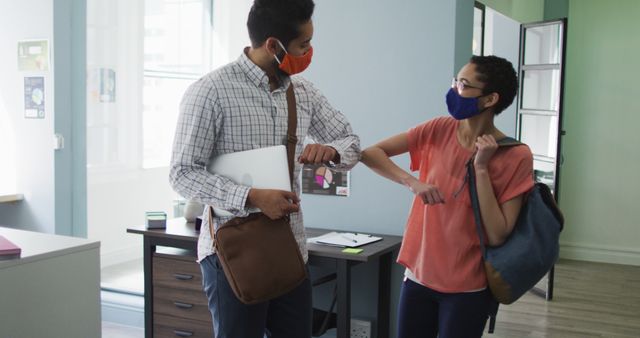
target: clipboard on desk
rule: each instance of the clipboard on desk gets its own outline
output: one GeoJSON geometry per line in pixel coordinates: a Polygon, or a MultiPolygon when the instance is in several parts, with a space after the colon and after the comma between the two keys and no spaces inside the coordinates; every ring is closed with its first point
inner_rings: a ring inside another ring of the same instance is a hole
{"type": "Polygon", "coordinates": [[[320,236],[306,239],[308,243],[340,247],[347,247],[352,248],[361,246],[382,240],[382,237],[379,237],[367,234],[348,232],[330,232],[320,236]]]}

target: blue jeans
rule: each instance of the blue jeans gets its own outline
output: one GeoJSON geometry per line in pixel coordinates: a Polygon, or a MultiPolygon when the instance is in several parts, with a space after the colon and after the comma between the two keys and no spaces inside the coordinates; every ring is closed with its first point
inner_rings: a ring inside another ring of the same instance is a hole
{"type": "Polygon", "coordinates": [[[488,289],[476,292],[460,293],[441,293],[414,282],[407,278],[402,284],[398,314],[398,338],[467,338],[482,337],[483,331],[494,301],[488,289]]]}
{"type": "Polygon", "coordinates": [[[261,338],[265,337],[276,338],[311,338],[312,303],[312,293],[310,280],[307,278],[303,283],[287,294],[266,302],[249,305],[240,302],[233,292],[225,276],[216,254],[207,257],[200,262],[203,279],[203,286],[208,299],[208,306],[212,315],[215,337],[220,338],[261,338]]]}

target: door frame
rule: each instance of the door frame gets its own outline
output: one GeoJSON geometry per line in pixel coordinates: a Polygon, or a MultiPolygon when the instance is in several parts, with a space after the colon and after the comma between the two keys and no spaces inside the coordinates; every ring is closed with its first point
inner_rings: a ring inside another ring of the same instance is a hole
{"type": "Polygon", "coordinates": [[[53,0],[53,23],[54,41],[53,45],[54,93],[54,131],[59,141],[54,152],[55,234],[83,237],[87,238],[87,189],[86,166],[86,0],[53,0]]]}

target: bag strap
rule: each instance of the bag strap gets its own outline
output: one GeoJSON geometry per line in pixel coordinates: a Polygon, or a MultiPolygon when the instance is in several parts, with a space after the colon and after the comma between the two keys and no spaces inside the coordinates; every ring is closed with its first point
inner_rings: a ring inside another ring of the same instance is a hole
{"type": "Polygon", "coordinates": [[[484,233],[482,229],[482,222],[480,213],[479,202],[477,194],[475,174],[473,163],[475,157],[475,153],[467,162],[466,166],[467,170],[466,179],[469,185],[469,194],[472,206],[475,221],[476,225],[476,229],[480,242],[481,251],[483,259],[486,257],[486,248],[484,242],[484,233]]]}
{"type": "Polygon", "coordinates": [[[290,181],[291,185],[291,189],[293,192],[294,166],[294,162],[295,152],[298,140],[296,132],[297,126],[297,115],[296,100],[295,98],[293,82],[292,81],[286,92],[286,95],[288,107],[288,118],[287,141],[287,156],[289,171],[290,181]]]}
{"type": "MultiPolygon", "coordinates": [[[[474,152],[470,159],[466,162],[467,172],[465,179],[469,185],[469,193],[476,225],[476,230],[480,240],[481,251],[484,259],[486,256],[486,251],[482,220],[480,212],[479,199],[478,199],[476,183],[475,171],[473,163],[475,159],[476,153],[474,152]]],[[[511,137],[506,137],[497,141],[499,147],[506,147],[523,145],[525,144],[511,137]]]]}

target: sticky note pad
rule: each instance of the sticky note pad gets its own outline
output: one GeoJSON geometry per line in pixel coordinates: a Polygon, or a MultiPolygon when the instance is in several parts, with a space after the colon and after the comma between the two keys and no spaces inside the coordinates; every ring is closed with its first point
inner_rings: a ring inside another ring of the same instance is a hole
{"type": "Polygon", "coordinates": [[[358,254],[364,250],[360,248],[346,248],[342,250],[343,253],[356,254],[358,254]]]}

